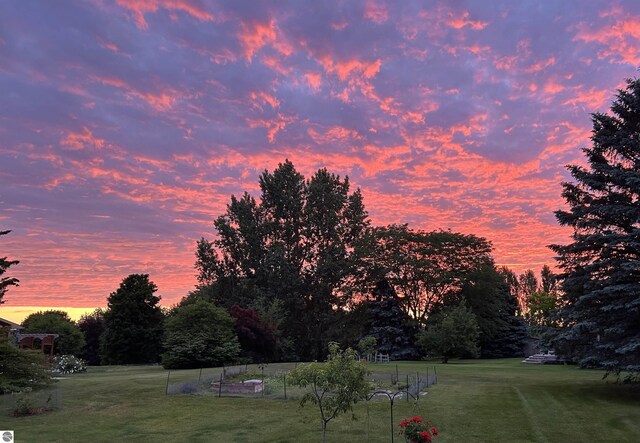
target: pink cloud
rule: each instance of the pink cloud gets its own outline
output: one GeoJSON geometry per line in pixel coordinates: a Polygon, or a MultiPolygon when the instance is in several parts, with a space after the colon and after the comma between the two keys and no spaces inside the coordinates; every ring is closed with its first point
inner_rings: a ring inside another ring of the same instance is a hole
{"type": "Polygon", "coordinates": [[[488,24],[488,22],[476,21],[469,19],[470,14],[466,10],[461,12],[451,12],[448,14],[449,16],[446,22],[447,25],[455,29],[461,29],[468,26],[473,30],[483,30],[488,24]]]}
{"type": "Polygon", "coordinates": [[[148,24],[145,19],[145,15],[151,13],[155,13],[160,9],[165,9],[171,11],[181,11],[201,21],[212,21],[215,17],[203,7],[198,4],[198,2],[186,0],[116,0],[118,5],[126,9],[131,13],[138,28],[143,29],[148,29],[148,24]]]}
{"type": "Polygon", "coordinates": [[[610,20],[598,27],[591,26],[585,23],[581,23],[576,27],[577,31],[573,40],[599,44],[601,48],[598,52],[599,59],[610,59],[615,62],[620,63],[627,63],[636,67],[640,64],[640,18],[636,17],[628,17],[621,9],[613,9],[606,14],[601,15],[606,18],[615,20],[612,24],[610,20]]]}
{"type": "Polygon", "coordinates": [[[92,132],[84,126],[81,132],[69,132],[60,142],[61,146],[67,149],[74,150],[80,150],[89,147],[100,149],[105,146],[105,140],[94,136],[92,132]]]}
{"type": "Polygon", "coordinates": [[[386,5],[378,1],[374,0],[368,0],[365,5],[364,13],[364,17],[369,20],[378,24],[385,23],[388,19],[388,11],[386,5]]]}

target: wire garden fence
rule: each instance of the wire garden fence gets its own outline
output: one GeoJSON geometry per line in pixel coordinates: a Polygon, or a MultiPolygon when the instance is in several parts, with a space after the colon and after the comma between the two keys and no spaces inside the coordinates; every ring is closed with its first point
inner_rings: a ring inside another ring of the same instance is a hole
{"type": "Polygon", "coordinates": [[[24,416],[37,415],[56,410],[60,410],[62,404],[60,391],[60,387],[52,387],[30,391],[26,391],[14,393],[7,393],[0,396],[2,400],[2,415],[17,416],[24,416]]]}
{"type": "MultiPolygon", "coordinates": [[[[364,441],[371,442],[400,440],[398,424],[403,413],[420,414],[427,409],[426,395],[428,387],[438,383],[437,368],[425,366],[415,372],[402,371],[399,365],[385,364],[383,365],[371,365],[369,379],[372,385],[372,390],[359,406],[359,426],[362,426],[364,441]]],[[[219,368],[205,368],[167,372],[166,395],[204,395],[216,397],[261,398],[276,400],[300,400],[307,390],[291,385],[288,381],[288,373],[297,367],[297,363],[260,364],[242,365],[219,368]]]]}

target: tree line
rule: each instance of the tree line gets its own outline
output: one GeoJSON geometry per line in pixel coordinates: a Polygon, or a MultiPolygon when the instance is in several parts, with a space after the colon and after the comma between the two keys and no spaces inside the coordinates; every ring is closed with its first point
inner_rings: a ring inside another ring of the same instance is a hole
{"type": "MultiPolygon", "coordinates": [[[[539,282],[531,270],[519,276],[494,262],[491,243],[482,237],[454,232],[414,230],[407,225],[371,226],[359,188],[352,192],[349,180],[322,169],[305,179],[288,159],[271,172],[265,170],[259,177],[260,196],[232,196],[225,212],[214,220],[215,239],[199,239],[196,250],[197,287],[173,307],[163,312],[148,275],[134,274],[124,279],[119,289],[109,296],[107,309],[82,318],[80,326],[85,331],[82,348],[93,349],[95,359],[107,364],[161,361],[168,367],[194,367],[241,359],[257,361],[322,359],[330,341],[353,345],[370,336],[379,350],[397,358],[417,358],[430,355],[498,357],[520,355],[527,336],[538,336],[562,357],[637,382],[640,366],[640,81],[630,78],[625,89],[619,90],[608,114],[593,113],[592,146],[584,149],[587,164],[568,166],[573,181],[561,184],[568,209],[555,212],[559,223],[574,230],[570,244],[552,246],[560,272],[557,276],[545,265],[539,282]]],[[[16,279],[3,276],[9,267],[19,262],[0,258],[0,303],[8,287],[19,283],[16,279]]],[[[35,317],[24,322],[32,330],[35,317]]],[[[69,322],[64,313],[51,314],[69,322]]]]}

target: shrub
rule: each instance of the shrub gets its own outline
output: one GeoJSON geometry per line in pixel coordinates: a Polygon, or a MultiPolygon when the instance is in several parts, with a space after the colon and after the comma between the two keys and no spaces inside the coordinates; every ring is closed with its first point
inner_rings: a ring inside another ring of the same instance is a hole
{"type": "Polygon", "coordinates": [[[72,355],[62,355],[54,357],[53,367],[52,371],[56,373],[67,374],[71,374],[75,373],[86,372],[87,369],[85,361],[72,355]]]}
{"type": "Polygon", "coordinates": [[[43,386],[51,382],[49,373],[43,367],[44,359],[41,352],[22,350],[11,344],[3,328],[0,328],[0,393],[7,392],[16,392],[21,391],[27,388],[43,386]]]}

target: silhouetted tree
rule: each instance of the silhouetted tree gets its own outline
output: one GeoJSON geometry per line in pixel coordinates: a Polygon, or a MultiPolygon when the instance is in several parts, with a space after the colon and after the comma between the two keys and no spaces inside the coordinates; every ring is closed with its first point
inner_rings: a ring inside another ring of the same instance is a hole
{"type": "Polygon", "coordinates": [[[122,281],[119,288],[108,297],[108,306],[104,316],[104,329],[101,345],[101,360],[103,364],[137,364],[158,362],[162,348],[163,314],[159,305],[160,297],[153,295],[157,290],[156,285],[149,280],[148,274],[131,274],[122,281]]]}
{"type": "Polygon", "coordinates": [[[461,294],[467,305],[475,315],[479,328],[480,355],[484,358],[508,357],[521,356],[528,335],[526,323],[518,314],[518,301],[510,292],[502,273],[493,266],[486,265],[470,274],[462,289],[461,294]]]}
{"type": "Polygon", "coordinates": [[[369,226],[359,190],[349,194],[350,182],[321,168],[308,180],[298,173],[291,162],[285,161],[272,173],[265,171],[260,177],[261,198],[259,203],[246,192],[241,198],[232,197],[225,214],[217,218],[214,223],[219,238],[212,242],[202,239],[198,242],[196,266],[199,272],[198,280],[204,285],[216,284],[232,289],[223,294],[233,298],[227,305],[237,304],[247,306],[246,302],[239,299],[238,287],[257,288],[262,297],[282,299],[287,317],[282,325],[286,337],[295,337],[298,355],[310,358],[320,358],[325,351],[330,331],[340,317],[336,314],[347,302],[341,289],[352,273],[356,260],[356,245],[369,226]]]}
{"type": "Polygon", "coordinates": [[[602,367],[610,373],[618,374],[629,370],[629,379],[640,379],[640,129],[640,79],[631,79],[624,90],[619,90],[611,108],[611,114],[593,113],[592,147],[582,149],[586,157],[587,166],[572,165],[568,168],[574,180],[563,184],[562,195],[570,208],[557,211],[556,216],[560,224],[573,228],[572,242],[566,245],[552,245],[558,260],[563,291],[560,313],[563,326],[554,340],[557,352],[578,361],[581,365],[602,367]]]}
{"type": "Polygon", "coordinates": [[[419,355],[415,343],[415,336],[417,331],[409,316],[401,307],[400,301],[392,286],[383,278],[377,284],[373,292],[373,299],[367,302],[368,312],[368,321],[363,333],[363,337],[372,337],[376,340],[378,352],[389,355],[392,360],[407,360],[414,359],[419,355]]]}
{"type": "MultiPolygon", "coordinates": [[[[19,280],[16,278],[3,276],[10,267],[19,263],[19,260],[8,260],[6,256],[4,257],[0,257],[0,305],[5,302],[4,297],[7,291],[9,286],[19,286],[19,280]]],[[[12,231],[7,230],[5,231],[0,231],[0,236],[6,235],[12,231]]]]}
{"type": "Polygon", "coordinates": [[[84,335],[85,343],[81,351],[80,356],[83,359],[90,365],[100,365],[100,341],[104,328],[104,321],[105,311],[102,309],[95,309],[92,313],[83,315],[78,322],[78,326],[84,335]]]}
{"type": "Polygon", "coordinates": [[[468,274],[487,263],[491,263],[491,244],[483,238],[446,231],[425,232],[410,230],[407,225],[392,225],[385,227],[380,227],[373,230],[374,245],[373,250],[365,260],[369,267],[368,274],[374,277],[372,281],[379,281],[379,276],[383,276],[393,288],[401,301],[403,309],[420,325],[425,325],[428,317],[436,307],[442,304],[449,295],[459,292],[468,274]]]}

